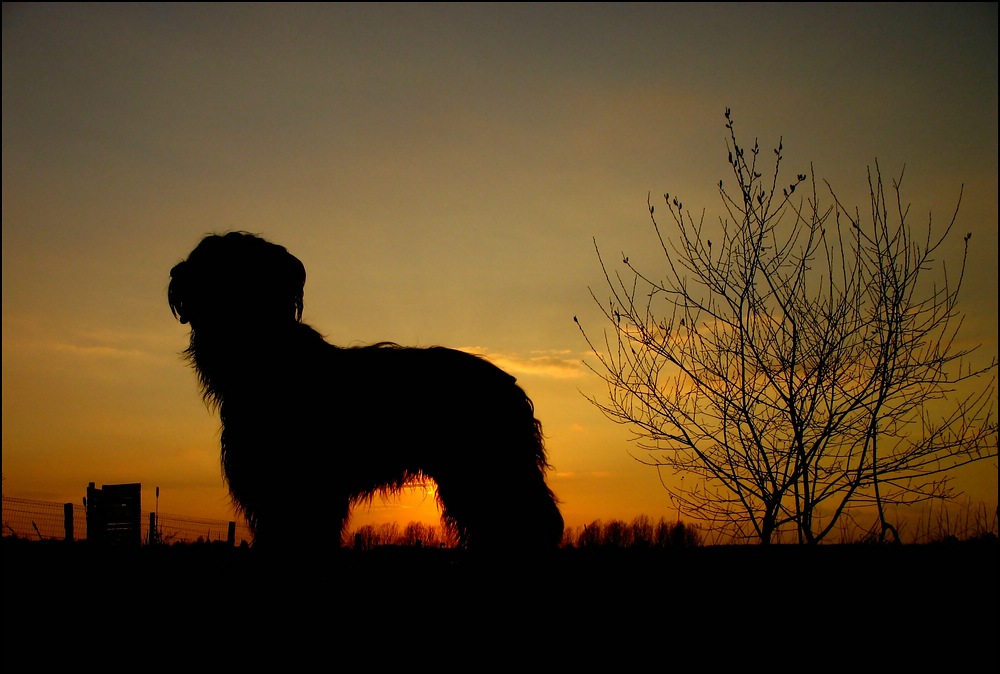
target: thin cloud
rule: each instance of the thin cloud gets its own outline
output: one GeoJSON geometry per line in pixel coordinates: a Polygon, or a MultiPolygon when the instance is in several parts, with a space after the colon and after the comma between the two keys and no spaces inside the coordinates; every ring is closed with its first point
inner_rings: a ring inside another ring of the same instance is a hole
{"type": "Polygon", "coordinates": [[[73,330],[67,335],[53,339],[53,331],[34,317],[4,316],[4,355],[39,353],[63,354],[73,358],[130,360],[145,359],[158,359],[154,354],[175,354],[178,349],[168,350],[165,336],[109,330],[85,331],[73,330]]]}
{"type": "Polygon", "coordinates": [[[531,353],[537,355],[521,356],[516,354],[494,353],[483,347],[462,347],[460,350],[479,355],[484,356],[500,368],[512,374],[563,380],[579,378],[586,373],[579,357],[571,357],[572,352],[567,350],[537,351],[531,353]]]}
{"type": "Polygon", "coordinates": [[[609,471],[556,471],[553,477],[563,480],[586,479],[608,479],[613,477],[613,473],[609,471]]]}

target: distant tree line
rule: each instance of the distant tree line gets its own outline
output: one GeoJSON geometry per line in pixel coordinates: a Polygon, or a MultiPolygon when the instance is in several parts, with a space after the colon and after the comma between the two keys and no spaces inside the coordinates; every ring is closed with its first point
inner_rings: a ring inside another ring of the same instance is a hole
{"type": "MultiPolygon", "coordinates": [[[[567,527],[560,546],[567,548],[688,548],[703,545],[703,537],[699,528],[681,521],[671,522],[662,517],[655,523],[647,516],[641,515],[628,522],[619,519],[597,520],[583,526],[567,527]]],[[[447,527],[431,525],[420,522],[411,522],[402,527],[396,521],[378,524],[367,524],[349,532],[343,542],[345,546],[357,550],[368,550],[385,546],[418,547],[457,547],[457,539],[447,527]]],[[[516,547],[518,542],[517,529],[511,526],[511,546],[516,547]]]]}
{"type": "MultiPolygon", "coordinates": [[[[747,538],[730,536],[724,527],[715,527],[661,517],[655,521],[647,515],[639,515],[629,522],[619,519],[595,520],[587,524],[565,528],[561,548],[594,549],[683,549],[706,546],[747,543],[747,538]]],[[[999,511],[993,506],[967,500],[961,503],[943,504],[936,509],[928,509],[918,517],[905,521],[900,528],[901,535],[908,543],[921,544],[961,541],[997,541],[999,511]]],[[[396,521],[374,525],[368,524],[346,533],[343,546],[358,550],[369,550],[384,546],[451,548],[458,547],[457,540],[445,526],[413,522],[403,525],[396,521]]],[[[873,523],[844,522],[828,543],[850,544],[879,542],[881,530],[877,520],[873,523]]],[[[513,548],[519,543],[516,524],[511,522],[510,543],[513,548]]],[[[793,543],[794,538],[789,536],[774,542],[793,543]]]]}
{"type": "Polygon", "coordinates": [[[348,532],[343,542],[347,547],[357,550],[368,550],[384,546],[429,547],[457,547],[458,543],[457,538],[448,527],[431,525],[416,521],[412,521],[401,527],[397,521],[378,524],[367,524],[348,532]]]}
{"type": "Polygon", "coordinates": [[[702,546],[703,538],[698,527],[679,520],[671,522],[661,517],[655,524],[648,516],[639,515],[629,523],[619,519],[612,519],[605,522],[596,520],[584,526],[565,530],[563,547],[593,548],[689,548],[702,546]]]}

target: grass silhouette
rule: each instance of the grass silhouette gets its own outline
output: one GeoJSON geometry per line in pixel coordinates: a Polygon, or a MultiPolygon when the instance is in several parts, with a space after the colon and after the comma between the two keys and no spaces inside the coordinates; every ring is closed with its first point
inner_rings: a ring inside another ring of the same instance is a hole
{"type": "Polygon", "coordinates": [[[993,671],[996,665],[998,546],[995,536],[916,545],[707,545],[692,547],[567,546],[544,558],[485,558],[461,549],[389,545],[369,550],[340,549],[304,564],[255,557],[251,548],[204,542],[125,549],[97,548],[86,543],[3,538],[3,671],[404,671],[797,671],[993,671]]]}

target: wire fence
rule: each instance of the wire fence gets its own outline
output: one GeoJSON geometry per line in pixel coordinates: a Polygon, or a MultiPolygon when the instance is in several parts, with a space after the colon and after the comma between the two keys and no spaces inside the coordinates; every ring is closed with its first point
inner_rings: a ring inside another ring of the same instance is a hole
{"type": "MultiPolygon", "coordinates": [[[[87,512],[85,506],[2,496],[2,535],[35,540],[87,540],[87,512]]],[[[901,529],[907,542],[925,543],[950,539],[963,540],[997,536],[997,507],[966,502],[924,513],[901,529]]],[[[652,523],[638,517],[632,524],[613,520],[606,522],[596,521],[583,527],[567,528],[562,544],[571,546],[600,545],[625,545],[622,541],[633,539],[638,534],[656,529],[656,540],[680,537],[685,545],[709,545],[734,542],[699,526],[676,527],[680,523],[652,523]]],[[[245,521],[230,521],[158,513],[155,541],[167,544],[178,543],[229,541],[229,529],[233,528],[232,544],[251,543],[252,535],[245,521]]],[[[347,544],[375,547],[382,544],[411,545],[417,540],[429,545],[453,546],[455,542],[448,537],[448,531],[412,522],[402,529],[396,522],[378,525],[367,525],[346,533],[347,544]]],[[[150,511],[141,511],[141,541],[149,543],[150,511]]],[[[855,542],[860,540],[857,533],[843,532],[837,542],[855,542]]]]}
{"type": "MultiPolygon", "coordinates": [[[[83,540],[87,539],[87,515],[85,506],[74,504],[67,504],[2,496],[2,516],[3,536],[15,536],[28,539],[83,540]]],[[[234,545],[251,542],[250,530],[244,521],[233,522],[160,513],[155,516],[157,540],[164,543],[179,543],[227,541],[230,527],[235,526],[234,545]]],[[[141,536],[144,543],[149,541],[150,511],[142,511],[141,524],[141,536]]]]}

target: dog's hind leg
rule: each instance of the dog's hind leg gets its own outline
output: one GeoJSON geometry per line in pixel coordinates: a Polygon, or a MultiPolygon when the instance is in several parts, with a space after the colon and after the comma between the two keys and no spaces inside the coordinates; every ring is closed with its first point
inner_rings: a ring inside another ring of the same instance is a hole
{"type": "Polygon", "coordinates": [[[563,520],[551,492],[540,482],[542,489],[515,487],[511,485],[480,486],[453,485],[446,482],[438,485],[438,494],[441,504],[443,520],[455,529],[461,544],[470,550],[496,552],[522,550],[554,550],[559,546],[563,532],[563,520]]]}
{"type": "Polygon", "coordinates": [[[454,528],[462,545],[470,550],[498,552],[520,550],[555,550],[561,542],[564,524],[556,499],[546,484],[542,470],[533,463],[521,461],[521,466],[516,469],[497,466],[505,462],[497,459],[492,465],[467,466],[462,470],[432,476],[438,484],[438,497],[444,521],[454,528]]]}

